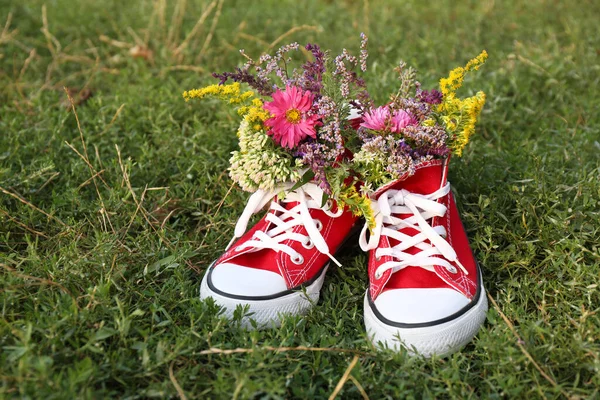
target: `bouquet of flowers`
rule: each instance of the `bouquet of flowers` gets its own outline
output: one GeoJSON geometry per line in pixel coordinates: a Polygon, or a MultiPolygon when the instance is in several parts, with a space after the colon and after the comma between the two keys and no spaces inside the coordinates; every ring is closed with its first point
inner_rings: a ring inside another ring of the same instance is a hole
{"type": "Polygon", "coordinates": [[[460,156],[469,139],[474,132],[477,119],[485,102],[485,94],[480,91],[474,96],[463,99],[456,96],[456,91],[461,87],[466,73],[478,69],[486,60],[487,54],[484,50],[479,56],[468,62],[465,67],[459,67],[451,71],[449,77],[440,79],[440,89],[423,90],[420,83],[415,79],[415,71],[402,62],[396,69],[399,74],[400,86],[397,92],[390,96],[390,103],[376,108],[371,105],[362,110],[363,121],[358,130],[361,146],[353,158],[353,169],[363,180],[362,192],[368,194],[377,188],[390,182],[413,174],[415,166],[423,162],[448,157],[451,153],[460,156]]]}
{"type": "Polygon", "coordinates": [[[352,55],[345,49],[336,57],[312,43],[301,48],[296,42],[282,47],[273,55],[264,54],[256,61],[242,51],[247,63],[234,71],[212,74],[220,83],[184,92],[185,101],[211,96],[219,98],[236,107],[241,120],[237,133],[240,149],[231,153],[230,177],[244,190],[254,192],[258,190],[273,191],[298,187],[309,181],[315,182],[326,194],[343,206],[348,206],[355,214],[364,216],[370,224],[373,220],[370,197],[376,188],[413,173],[415,165],[428,160],[447,157],[452,153],[460,156],[475,128],[475,124],[485,101],[484,92],[462,99],[456,96],[456,91],[462,84],[466,73],[479,68],[488,56],[485,51],[465,66],[454,69],[448,77],[440,80],[440,89],[424,90],[416,79],[416,71],[402,62],[398,67],[400,86],[386,105],[375,107],[359,73],[367,72],[367,37],[362,33],[359,57],[352,55]],[[293,69],[292,53],[308,53],[312,59],[293,69]],[[247,85],[249,90],[242,89],[241,83],[247,85]]]}

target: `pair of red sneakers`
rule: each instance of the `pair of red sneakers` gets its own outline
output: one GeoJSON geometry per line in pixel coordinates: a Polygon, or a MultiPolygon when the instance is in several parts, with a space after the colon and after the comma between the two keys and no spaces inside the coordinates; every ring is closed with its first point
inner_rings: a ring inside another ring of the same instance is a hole
{"type": "MultiPolygon", "coordinates": [[[[412,353],[443,356],[458,350],[472,339],[486,318],[487,303],[479,267],[471,251],[447,178],[448,160],[436,160],[418,165],[414,175],[400,179],[377,190],[371,200],[376,222],[375,228],[363,227],[359,241],[361,248],[369,252],[368,263],[369,286],[364,298],[364,320],[367,333],[373,341],[395,349],[404,346],[412,353]]],[[[210,297],[225,310],[225,316],[231,318],[237,305],[248,305],[250,313],[243,321],[244,326],[251,327],[250,318],[260,327],[279,326],[282,314],[302,314],[317,302],[330,262],[339,264],[333,255],[358,227],[357,218],[331,201],[323,203],[324,192],[312,182],[291,191],[282,199],[275,198],[282,188],[272,192],[258,191],[252,195],[235,228],[235,236],[225,253],[209,267],[202,281],[200,295],[202,299],[210,297]],[[249,218],[271,202],[270,210],[253,228],[245,233],[249,218]]]]}

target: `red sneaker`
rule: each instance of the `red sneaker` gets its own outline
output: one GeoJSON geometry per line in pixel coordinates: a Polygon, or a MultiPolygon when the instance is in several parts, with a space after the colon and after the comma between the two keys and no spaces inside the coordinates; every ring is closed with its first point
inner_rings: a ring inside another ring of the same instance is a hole
{"type": "Polygon", "coordinates": [[[375,343],[380,342],[392,348],[403,345],[413,354],[444,356],[457,351],[474,337],[486,317],[487,301],[478,264],[474,258],[447,179],[448,161],[437,160],[420,164],[414,175],[394,182],[378,190],[372,203],[376,216],[376,227],[367,242],[366,236],[367,228],[363,229],[360,239],[361,248],[365,251],[370,250],[368,270],[370,284],[364,300],[365,324],[368,333],[375,343]]]}
{"type": "Polygon", "coordinates": [[[235,228],[235,235],[226,252],[210,266],[202,281],[200,292],[201,299],[211,297],[225,309],[225,316],[231,318],[237,305],[249,305],[250,316],[243,318],[242,325],[249,328],[253,319],[259,327],[279,326],[281,314],[304,314],[318,299],[330,261],[340,264],[332,255],[349,235],[357,219],[348,210],[338,209],[334,201],[329,200],[322,207],[324,193],[315,183],[308,183],[288,193],[284,199],[271,201],[269,212],[250,230],[244,234],[250,217],[259,211],[280,192],[291,189],[292,185],[270,192],[258,191],[252,195],[235,228]]]}

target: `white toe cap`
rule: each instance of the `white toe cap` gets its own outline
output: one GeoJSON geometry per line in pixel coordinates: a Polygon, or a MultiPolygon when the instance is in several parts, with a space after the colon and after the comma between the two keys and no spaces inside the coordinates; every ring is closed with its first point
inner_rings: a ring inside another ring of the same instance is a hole
{"type": "Polygon", "coordinates": [[[214,268],[210,276],[210,281],[214,288],[222,292],[229,294],[243,296],[267,296],[276,294],[288,289],[284,278],[275,272],[246,267],[228,263],[223,263],[214,268]]]}
{"type": "Polygon", "coordinates": [[[435,321],[449,316],[459,311],[470,303],[469,299],[457,291],[447,288],[418,289],[396,289],[388,290],[380,294],[374,302],[377,309],[382,316],[391,321],[399,323],[425,323],[435,321]]]}

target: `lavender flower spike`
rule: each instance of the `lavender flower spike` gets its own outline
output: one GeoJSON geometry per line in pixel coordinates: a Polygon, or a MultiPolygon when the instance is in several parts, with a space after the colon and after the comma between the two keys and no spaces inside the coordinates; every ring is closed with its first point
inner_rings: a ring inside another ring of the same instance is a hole
{"type": "Polygon", "coordinates": [[[360,38],[361,36],[360,55],[360,65],[361,71],[366,72],[367,68],[367,62],[368,54],[367,47],[368,37],[363,33],[361,33],[360,38]]]}

